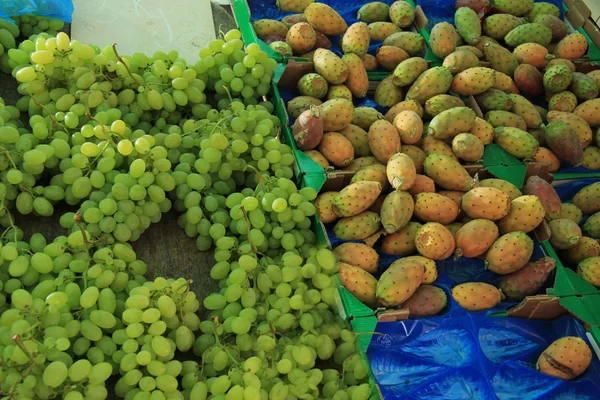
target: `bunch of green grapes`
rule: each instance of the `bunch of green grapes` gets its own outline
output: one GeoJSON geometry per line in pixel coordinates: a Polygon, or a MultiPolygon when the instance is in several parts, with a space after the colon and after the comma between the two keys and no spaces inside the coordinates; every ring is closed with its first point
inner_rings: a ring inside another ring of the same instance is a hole
{"type": "Polygon", "coordinates": [[[10,75],[12,68],[9,64],[9,57],[8,53],[17,48],[16,39],[20,36],[20,31],[17,25],[12,24],[8,21],[0,17],[0,71],[10,75]]]}
{"type": "Polygon", "coordinates": [[[13,17],[14,22],[19,28],[22,36],[26,37],[43,32],[47,32],[49,35],[56,36],[59,31],[64,27],[65,23],[60,20],[46,17],[26,14],[21,16],[13,17]]]}

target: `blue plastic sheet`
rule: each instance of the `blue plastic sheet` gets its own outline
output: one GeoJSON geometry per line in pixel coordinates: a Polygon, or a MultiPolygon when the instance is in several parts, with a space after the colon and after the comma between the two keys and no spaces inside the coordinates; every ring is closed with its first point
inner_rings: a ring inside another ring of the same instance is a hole
{"type": "Polygon", "coordinates": [[[372,337],[366,356],[384,399],[421,400],[589,400],[598,398],[600,391],[600,362],[595,355],[591,365],[586,372],[575,380],[567,381],[540,373],[535,370],[535,364],[542,351],[555,340],[565,336],[579,336],[587,340],[583,327],[571,316],[564,316],[552,321],[543,321],[483,316],[472,314],[450,319],[446,316],[389,323],[378,323],[374,331],[381,333],[372,337]]]}
{"type": "Polygon", "coordinates": [[[13,22],[9,17],[19,16],[29,14],[57,19],[67,22],[71,22],[72,18],[72,14],[74,9],[72,0],[2,0],[0,3],[0,18],[13,22]]]}

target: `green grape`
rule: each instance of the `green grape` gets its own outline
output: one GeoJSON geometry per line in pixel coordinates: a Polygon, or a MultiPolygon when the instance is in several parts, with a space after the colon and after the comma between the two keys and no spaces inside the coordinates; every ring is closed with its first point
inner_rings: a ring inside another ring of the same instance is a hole
{"type": "Polygon", "coordinates": [[[47,365],[44,371],[43,376],[43,381],[45,385],[51,388],[55,388],[59,386],[64,382],[68,375],[68,369],[66,365],[61,361],[54,361],[47,365]]]}

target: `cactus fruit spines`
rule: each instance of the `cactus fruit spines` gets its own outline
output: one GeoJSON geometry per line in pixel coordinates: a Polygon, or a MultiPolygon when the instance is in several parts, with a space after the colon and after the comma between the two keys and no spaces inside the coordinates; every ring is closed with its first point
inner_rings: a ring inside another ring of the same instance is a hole
{"type": "Polygon", "coordinates": [[[337,196],[340,192],[334,191],[322,192],[324,193],[319,194],[315,200],[315,206],[320,220],[324,223],[330,223],[336,221],[338,217],[333,210],[333,201],[337,196]]]}
{"type": "Polygon", "coordinates": [[[343,286],[359,300],[369,307],[375,307],[377,303],[376,292],[377,280],[370,273],[359,267],[341,262],[338,265],[338,275],[343,286]]]}
{"type": "Polygon", "coordinates": [[[480,187],[489,187],[496,188],[504,192],[510,197],[511,201],[523,195],[522,193],[516,186],[509,182],[501,179],[493,178],[482,180],[478,183],[480,187]]]}
{"type": "Polygon", "coordinates": [[[489,42],[491,43],[486,43],[483,50],[491,68],[495,70],[503,73],[509,76],[512,76],[519,63],[515,55],[507,49],[497,44],[489,42]]]}
{"type": "Polygon", "coordinates": [[[526,24],[526,20],[515,16],[510,14],[494,14],[487,17],[484,22],[482,28],[485,35],[497,40],[501,40],[513,29],[520,25],[526,24]]]}
{"type": "Polygon", "coordinates": [[[336,214],[341,217],[350,217],[367,210],[375,201],[381,192],[382,188],[380,183],[372,181],[363,181],[359,182],[353,183],[343,188],[333,201],[333,209],[336,214]]]}
{"type": "Polygon", "coordinates": [[[478,42],[481,37],[481,23],[478,14],[470,8],[466,7],[460,7],[455,11],[454,22],[460,36],[469,44],[474,44],[478,42]]]}
{"type": "Polygon", "coordinates": [[[577,244],[573,247],[569,249],[562,251],[559,253],[562,260],[568,264],[574,266],[578,265],[579,263],[588,258],[600,256],[600,243],[595,239],[590,237],[582,236],[577,244]]]}
{"type": "Polygon", "coordinates": [[[489,249],[486,256],[486,268],[498,274],[507,274],[519,270],[528,263],[534,251],[534,244],[532,239],[526,234],[522,232],[510,232],[501,236],[496,241],[489,249]]]}
{"type": "Polygon", "coordinates": [[[531,159],[537,151],[539,147],[538,141],[529,133],[521,129],[510,127],[497,127],[495,130],[495,137],[494,139],[497,144],[510,154],[519,159],[531,159]]]}
{"type": "Polygon", "coordinates": [[[512,107],[513,103],[508,94],[498,89],[491,88],[486,91],[476,96],[475,97],[477,103],[484,112],[496,110],[510,111],[512,107]]]}
{"type": "Polygon", "coordinates": [[[401,259],[392,263],[386,271],[381,276],[377,284],[377,299],[382,306],[391,307],[395,307],[399,306],[405,301],[410,298],[422,282],[425,268],[423,264],[415,260],[407,261],[401,259]]]}
{"type": "Polygon", "coordinates": [[[337,132],[325,132],[321,141],[318,147],[318,149],[321,153],[329,162],[337,167],[343,167],[349,165],[354,158],[354,149],[351,142],[344,136],[337,132]]]}
{"type": "Polygon", "coordinates": [[[457,74],[467,69],[475,67],[479,65],[479,59],[476,54],[471,51],[465,50],[460,50],[458,49],[445,57],[442,65],[450,70],[451,74],[457,74]]]}
{"type": "Polygon", "coordinates": [[[304,11],[307,21],[318,31],[330,36],[335,36],[343,34],[347,30],[347,25],[345,21],[334,9],[327,5],[322,3],[310,3],[304,11]]]}
{"type": "Polygon", "coordinates": [[[511,204],[511,200],[508,194],[499,189],[491,187],[478,187],[468,191],[462,198],[461,204],[462,208],[469,217],[475,219],[485,219],[495,221],[501,219],[509,213],[511,204]]]}
{"type": "Polygon", "coordinates": [[[335,225],[333,229],[334,235],[338,238],[344,240],[360,240],[365,239],[378,231],[381,227],[379,215],[370,211],[366,211],[362,213],[351,217],[346,217],[339,220],[335,225]]]}
{"type": "Polygon", "coordinates": [[[405,227],[412,217],[415,206],[414,200],[408,192],[400,191],[393,191],[384,198],[380,213],[381,217],[381,221],[384,229],[388,234],[396,232],[405,227]]]}
{"type": "Polygon", "coordinates": [[[571,60],[582,58],[585,54],[587,50],[588,46],[587,39],[582,33],[577,32],[566,36],[557,44],[554,50],[553,54],[560,58],[571,60]]]}
{"type": "Polygon", "coordinates": [[[514,70],[514,81],[520,91],[529,96],[541,96],[544,92],[543,76],[537,68],[528,64],[521,64],[514,70]]]}
{"type": "Polygon", "coordinates": [[[508,214],[503,218],[498,221],[498,225],[502,234],[519,231],[524,233],[528,233],[532,231],[544,220],[545,212],[542,204],[537,196],[529,195],[523,195],[511,201],[511,208],[508,214]]]}
{"type": "Polygon", "coordinates": [[[577,245],[582,236],[582,232],[580,227],[572,221],[568,219],[555,219],[548,222],[551,234],[550,242],[555,249],[560,250],[567,250],[577,245]]]}
{"type": "Polygon", "coordinates": [[[495,287],[489,284],[481,282],[470,282],[466,283],[460,284],[452,288],[452,295],[454,299],[460,306],[469,311],[478,311],[493,308],[501,302],[503,297],[502,293],[495,287]]]}
{"type": "Polygon", "coordinates": [[[458,134],[462,132],[469,132],[475,120],[476,116],[475,112],[471,109],[467,107],[455,107],[450,109],[443,111],[434,117],[430,123],[428,129],[427,134],[437,139],[451,139],[458,134]]]}
{"type": "Polygon", "coordinates": [[[320,48],[315,51],[313,60],[315,71],[325,78],[330,84],[341,84],[345,82],[349,74],[348,68],[341,58],[331,51],[327,49],[320,48]]]}
{"type": "Polygon", "coordinates": [[[443,59],[456,50],[456,41],[457,33],[453,25],[447,22],[440,22],[433,27],[430,34],[430,43],[432,51],[439,58],[443,59]]]}
{"type": "Polygon", "coordinates": [[[394,255],[403,256],[407,256],[414,253],[416,249],[415,240],[417,232],[422,226],[422,224],[415,222],[409,222],[405,227],[394,233],[384,236],[381,245],[381,249],[384,253],[394,255]]]}
{"type": "Polygon", "coordinates": [[[341,40],[341,48],[344,53],[353,53],[361,57],[365,55],[369,47],[370,42],[370,38],[367,24],[363,22],[356,22],[348,27],[341,40]]]}
{"type": "Polygon", "coordinates": [[[458,161],[448,156],[433,153],[428,155],[424,163],[425,174],[434,180],[436,184],[447,190],[453,190],[468,191],[476,184],[475,181],[458,161]]]}
{"type": "Polygon", "coordinates": [[[333,250],[338,261],[359,267],[372,274],[377,272],[379,257],[378,253],[371,247],[362,243],[355,243],[347,242],[340,245],[333,250]]]}
{"type": "Polygon", "coordinates": [[[486,219],[473,219],[464,225],[455,233],[456,247],[454,254],[455,258],[465,257],[468,258],[475,258],[485,253],[499,237],[499,230],[494,222],[486,219]]]}
{"type": "Polygon", "coordinates": [[[410,56],[415,56],[422,53],[425,48],[425,41],[423,37],[419,34],[415,32],[404,31],[394,33],[387,37],[384,41],[384,45],[389,45],[399,47],[406,51],[410,56]]]}
{"type": "Polygon", "coordinates": [[[476,136],[469,133],[460,133],[452,139],[452,149],[456,156],[460,159],[467,162],[477,162],[483,158],[484,150],[484,143],[476,136]]]}
{"type": "Polygon", "coordinates": [[[597,99],[588,100],[582,103],[576,107],[573,113],[581,117],[593,128],[600,127],[600,113],[597,111],[600,110],[600,98],[595,98],[597,99]]]}
{"type": "Polygon", "coordinates": [[[585,120],[577,115],[569,112],[552,111],[548,113],[547,118],[548,122],[557,121],[555,120],[562,121],[568,124],[576,134],[583,148],[587,147],[592,141],[593,137],[593,133],[591,128],[585,120]]]}
{"type": "Polygon", "coordinates": [[[481,94],[491,88],[495,82],[495,72],[493,69],[484,67],[472,67],[474,68],[469,68],[455,75],[452,81],[450,89],[456,93],[464,96],[481,94]]]}
{"type": "Polygon", "coordinates": [[[402,143],[408,145],[417,143],[421,139],[423,132],[423,123],[421,117],[415,112],[411,110],[400,111],[393,121],[394,127],[395,127],[402,143]]]}
{"type": "Polygon", "coordinates": [[[380,2],[371,2],[365,4],[358,10],[357,15],[357,19],[368,23],[382,21],[390,21],[389,12],[389,7],[386,3],[380,2]]]}
{"type": "Polygon", "coordinates": [[[453,234],[443,225],[436,222],[428,222],[421,227],[418,231],[415,238],[415,245],[418,252],[425,257],[434,260],[443,260],[451,256],[455,249],[455,240],[453,234]]]}
{"type": "Polygon", "coordinates": [[[503,277],[499,284],[499,287],[509,301],[520,301],[528,296],[535,295],[542,287],[547,279],[554,270],[556,266],[556,260],[550,257],[546,257],[536,261],[527,263],[524,267],[503,277]]]}
{"type": "Polygon", "coordinates": [[[411,317],[421,317],[437,315],[443,311],[446,306],[448,301],[447,296],[444,290],[438,287],[431,285],[423,285],[418,287],[414,294],[403,303],[401,307],[405,309],[408,309],[411,317]]]}
{"type": "Polygon", "coordinates": [[[585,214],[592,214],[596,213],[600,211],[600,182],[596,182],[583,188],[573,197],[572,202],[575,205],[585,214]]]}
{"type": "Polygon", "coordinates": [[[593,238],[600,241],[600,212],[597,212],[589,217],[583,225],[583,229],[584,233],[593,238]]]}
{"type": "Polygon", "coordinates": [[[395,68],[393,74],[394,79],[393,80],[394,84],[401,87],[412,85],[417,78],[424,72],[428,69],[428,64],[426,60],[420,57],[412,57],[399,63],[395,68]]]}
{"type": "Polygon", "coordinates": [[[450,71],[446,67],[437,66],[429,69],[423,72],[413,83],[406,94],[405,99],[408,100],[415,100],[422,104],[436,95],[446,93],[450,88],[453,81],[453,77],[450,71]]]}
{"type": "Polygon", "coordinates": [[[365,97],[368,90],[369,85],[367,72],[361,59],[357,54],[351,53],[342,56],[342,60],[345,64],[348,70],[348,76],[345,82],[346,87],[349,89],[352,95],[358,98],[365,97]]]}
{"type": "Polygon", "coordinates": [[[443,225],[448,225],[456,219],[459,213],[459,208],[452,200],[445,196],[435,193],[430,193],[426,192],[415,195],[414,206],[414,215],[421,220],[427,222],[437,222],[443,225]]]}
{"type": "Polygon", "coordinates": [[[561,160],[569,163],[574,166],[580,165],[583,159],[583,147],[578,136],[571,126],[565,122],[559,120],[555,120],[548,123],[545,130],[546,134],[546,142],[548,146],[556,155],[561,160]]]}
{"type": "Polygon", "coordinates": [[[544,86],[546,90],[553,93],[560,92],[566,90],[569,86],[571,82],[573,73],[567,65],[555,65],[546,70],[544,74],[543,79],[544,86]]]}
{"type": "Polygon", "coordinates": [[[299,91],[301,95],[306,96],[310,96],[319,99],[321,99],[325,97],[328,91],[329,86],[326,80],[321,75],[314,73],[308,73],[300,78],[297,85],[299,91]]]}
{"type": "Polygon", "coordinates": [[[596,170],[600,169],[600,148],[593,146],[589,146],[584,149],[582,164],[583,167],[596,170]]]}
{"type": "Polygon", "coordinates": [[[386,172],[390,183],[395,190],[408,190],[413,184],[416,178],[416,168],[411,158],[407,155],[403,153],[396,153],[389,160],[386,167],[386,172]]]}
{"type": "Polygon", "coordinates": [[[513,48],[525,43],[536,43],[545,46],[550,44],[552,37],[552,31],[544,25],[537,23],[528,23],[516,27],[507,34],[504,38],[505,42],[513,48]]]}
{"type": "Polygon", "coordinates": [[[571,336],[566,336],[555,341],[547,348],[542,352],[537,361],[536,368],[539,372],[567,380],[571,380],[582,374],[590,365],[592,358],[592,352],[585,340],[579,337],[571,336]]]}
{"type": "Polygon", "coordinates": [[[546,218],[553,219],[559,218],[561,210],[561,200],[553,186],[543,179],[537,176],[530,176],[527,180],[523,188],[523,193],[527,195],[535,195],[539,199],[543,206],[546,214],[546,218]]]}

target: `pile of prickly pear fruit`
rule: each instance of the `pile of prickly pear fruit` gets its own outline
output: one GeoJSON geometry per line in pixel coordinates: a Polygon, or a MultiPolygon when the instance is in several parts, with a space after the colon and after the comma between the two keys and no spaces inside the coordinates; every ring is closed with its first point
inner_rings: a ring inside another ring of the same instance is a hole
{"type": "Polygon", "coordinates": [[[552,233],[550,240],[552,245],[558,250],[559,256],[564,263],[575,268],[578,274],[585,280],[596,287],[600,287],[600,181],[584,187],[567,203],[559,203],[558,211],[549,223],[552,233]]]}
{"type": "MultiPolygon", "coordinates": [[[[448,302],[442,289],[420,288],[434,284],[438,274],[435,262],[451,258],[476,258],[485,260],[485,268],[501,276],[498,287],[482,282],[463,283],[452,288],[452,296],[459,305],[468,310],[474,311],[492,308],[506,298],[511,301],[519,301],[538,292],[555,269],[556,261],[550,257],[531,262],[535,244],[528,234],[548,219],[551,227],[553,241],[577,245],[572,231],[578,228],[576,224],[560,217],[561,204],[555,189],[538,176],[529,177],[522,191],[510,183],[499,179],[472,180],[460,165],[451,158],[434,154],[425,159],[425,169],[429,176],[415,174],[413,160],[402,152],[390,157],[386,167],[375,164],[358,171],[350,184],[340,191],[322,192],[314,202],[322,222],[332,225],[333,234],[339,239],[363,243],[344,243],[334,250],[348,272],[340,275],[343,285],[360,300],[372,307],[411,307],[411,315],[430,315],[441,312],[448,302]],[[373,275],[377,272],[379,256],[376,250],[399,257],[377,280],[373,275]]],[[[588,188],[585,197],[593,199],[592,191],[600,189],[588,188]]]]}

